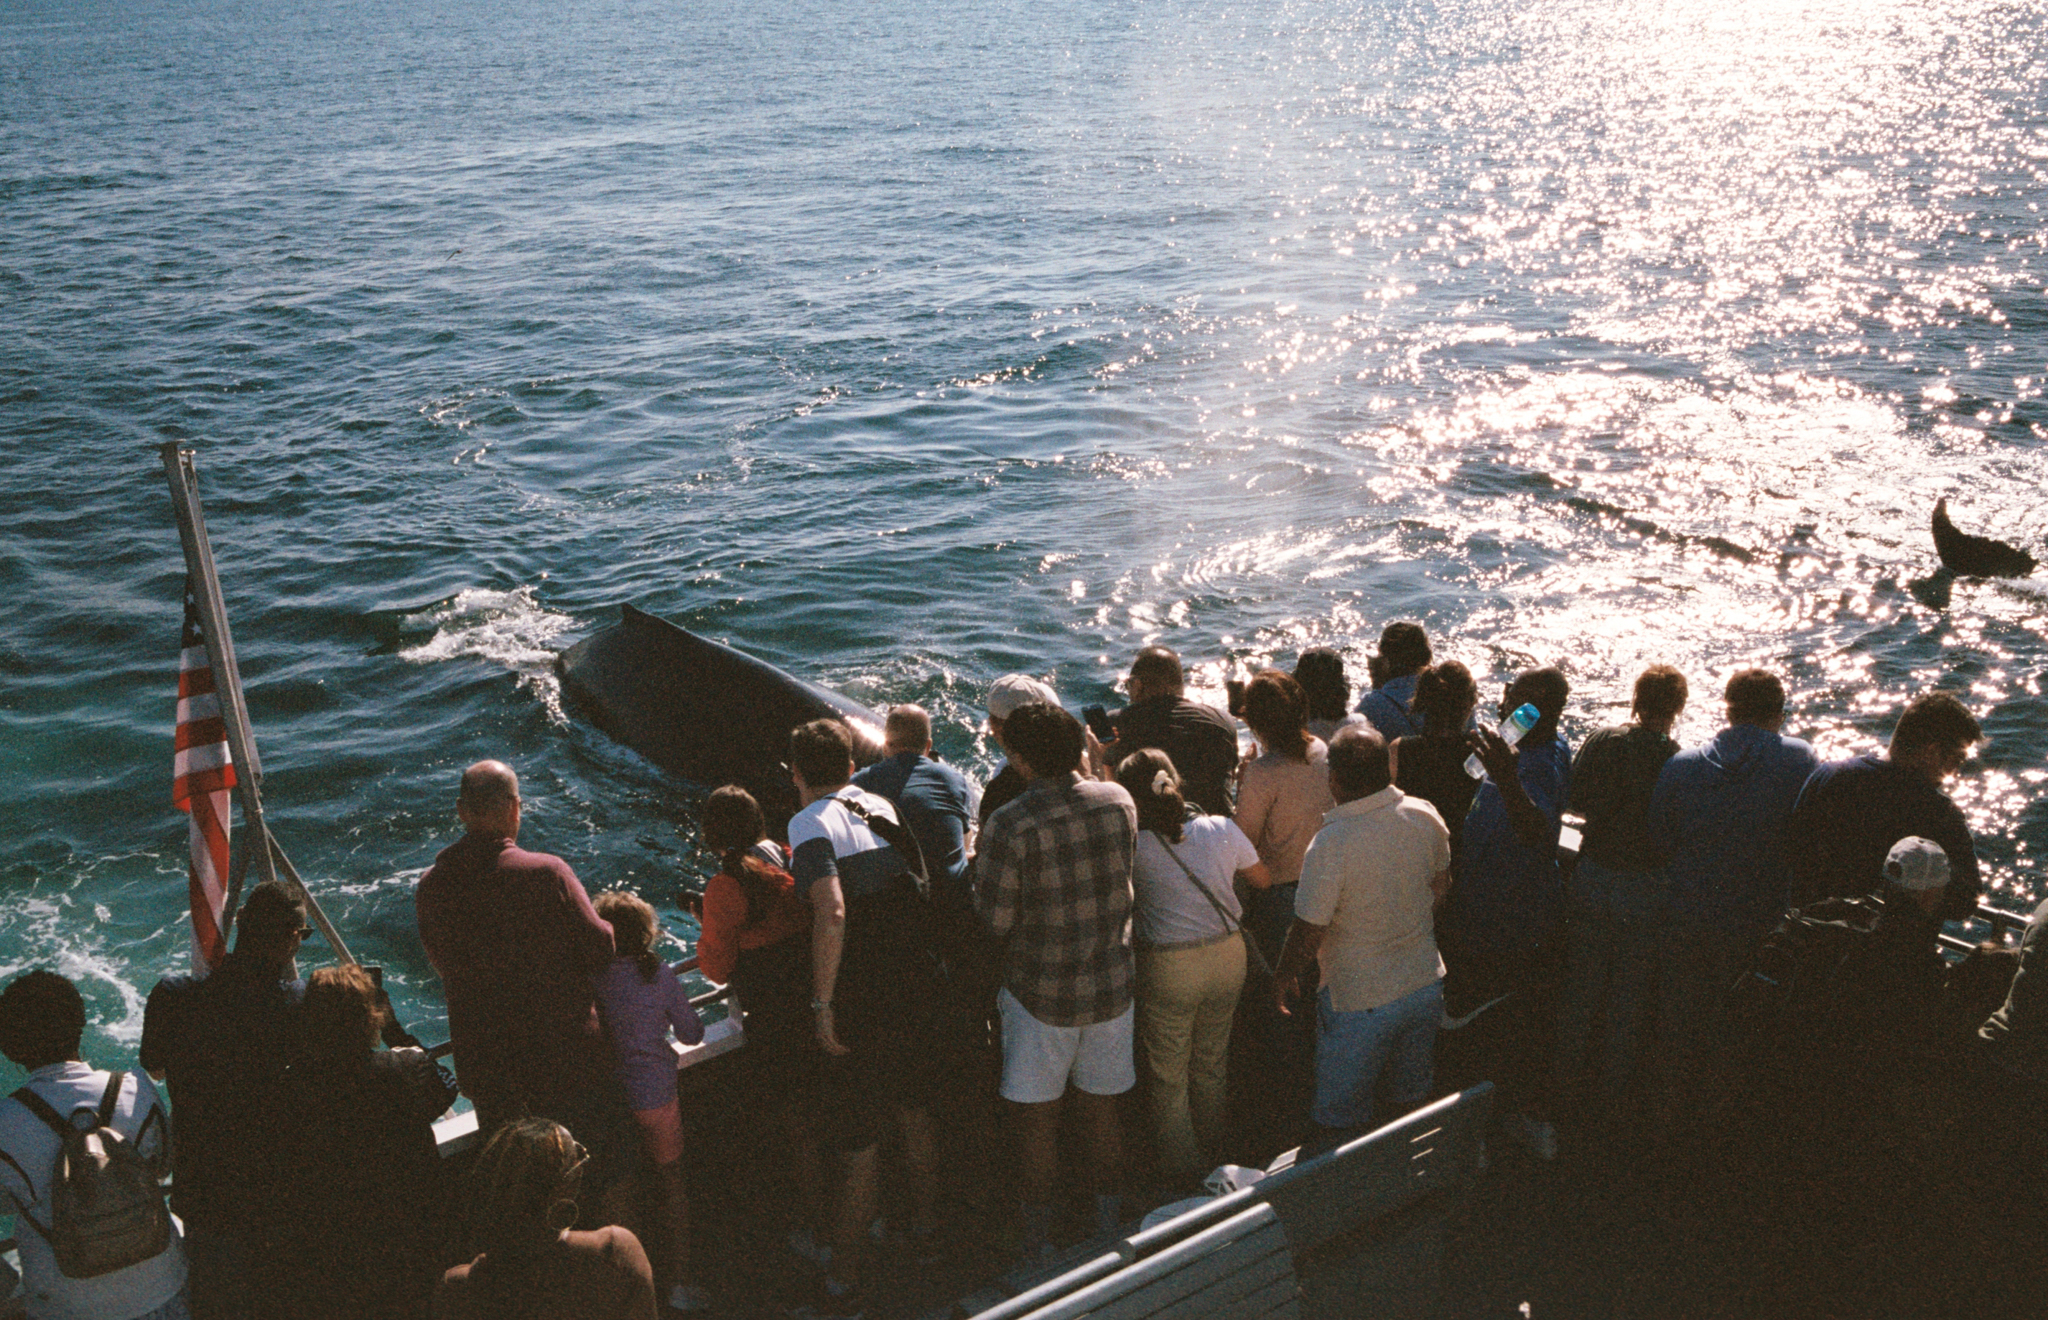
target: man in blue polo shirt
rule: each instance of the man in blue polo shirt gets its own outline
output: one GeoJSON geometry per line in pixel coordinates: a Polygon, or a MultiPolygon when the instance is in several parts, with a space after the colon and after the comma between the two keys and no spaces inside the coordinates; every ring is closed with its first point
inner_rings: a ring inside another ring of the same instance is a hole
{"type": "Polygon", "coordinates": [[[860,771],[851,781],[857,788],[888,798],[920,845],[935,902],[947,907],[960,905],[971,911],[972,897],[967,884],[968,842],[980,795],[960,771],[932,756],[932,726],[929,714],[919,705],[905,704],[890,708],[885,723],[884,759],[860,771]]]}
{"type": "MultiPolygon", "coordinates": [[[[988,1063],[991,1017],[996,990],[985,934],[974,909],[969,874],[969,844],[981,794],[957,769],[932,757],[931,716],[917,704],[893,706],[885,722],[885,758],[859,772],[852,781],[855,787],[888,799],[919,846],[930,883],[934,949],[945,965],[943,1036],[934,1045],[947,1051],[948,1069],[974,1070],[988,1063]]],[[[949,1106],[956,1119],[969,1117],[958,1104],[949,1106]]]]}

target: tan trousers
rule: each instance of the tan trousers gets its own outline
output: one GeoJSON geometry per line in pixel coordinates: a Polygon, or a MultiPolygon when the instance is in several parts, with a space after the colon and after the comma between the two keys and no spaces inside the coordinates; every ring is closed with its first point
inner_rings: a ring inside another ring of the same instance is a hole
{"type": "Polygon", "coordinates": [[[1174,1180],[1191,1179],[1204,1173],[1224,1126],[1227,1100],[1227,1060],[1233,1017],[1245,977],[1246,955],[1242,935],[1194,948],[1137,951],[1138,1040],[1145,1059],[1162,1174],[1174,1180]]]}

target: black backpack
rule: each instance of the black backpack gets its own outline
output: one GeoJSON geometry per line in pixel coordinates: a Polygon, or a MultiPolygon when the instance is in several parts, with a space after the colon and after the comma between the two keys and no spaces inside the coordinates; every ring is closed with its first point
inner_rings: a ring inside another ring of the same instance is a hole
{"type": "Polygon", "coordinates": [[[60,1273],[71,1279],[94,1278],[150,1260],[167,1250],[171,1240],[171,1220],[155,1171],[128,1140],[110,1126],[126,1073],[114,1071],[97,1110],[81,1105],[73,1112],[91,1116],[93,1125],[82,1129],[25,1086],[11,1094],[61,1139],[45,1198],[51,1222],[41,1225],[23,1208],[19,1217],[51,1245],[60,1273]]]}
{"type": "Polygon", "coordinates": [[[1841,1034],[1855,1006],[1860,972],[1875,945],[1875,932],[1885,906],[1876,896],[1824,900],[1787,912],[1760,945],[1751,966],[1730,991],[1729,1008],[1733,1020],[1764,1044],[1805,1039],[1815,1042],[1841,1034]]]}

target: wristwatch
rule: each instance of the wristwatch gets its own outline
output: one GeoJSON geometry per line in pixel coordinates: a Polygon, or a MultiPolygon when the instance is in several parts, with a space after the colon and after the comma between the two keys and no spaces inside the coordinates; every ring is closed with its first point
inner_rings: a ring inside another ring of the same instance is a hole
{"type": "Polygon", "coordinates": [[[831,1002],[828,1000],[824,1000],[813,998],[811,1002],[811,1008],[814,1013],[831,1009],[831,1002]]]}

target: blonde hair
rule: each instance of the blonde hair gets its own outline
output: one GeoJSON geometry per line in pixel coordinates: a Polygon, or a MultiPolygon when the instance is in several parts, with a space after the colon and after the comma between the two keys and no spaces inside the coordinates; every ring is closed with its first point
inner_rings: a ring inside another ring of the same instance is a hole
{"type": "Polygon", "coordinates": [[[644,981],[652,983],[661,964],[654,948],[660,928],[656,913],[650,905],[629,890],[615,889],[601,893],[594,902],[595,911],[612,926],[616,954],[635,960],[644,981]]]}
{"type": "Polygon", "coordinates": [[[505,1122],[491,1136],[469,1170],[466,1251],[472,1258],[483,1257],[471,1270],[486,1315],[521,1316],[531,1310],[535,1282],[544,1257],[557,1250],[562,1217],[572,1218],[583,1154],[568,1129],[542,1118],[523,1118],[505,1122]]]}

